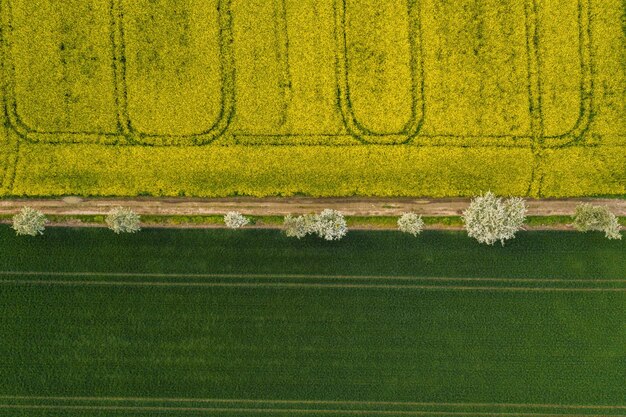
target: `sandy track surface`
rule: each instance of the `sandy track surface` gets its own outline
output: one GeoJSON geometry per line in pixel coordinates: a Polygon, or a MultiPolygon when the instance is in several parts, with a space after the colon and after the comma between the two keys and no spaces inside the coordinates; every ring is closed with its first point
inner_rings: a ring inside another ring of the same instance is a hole
{"type": "MultiPolygon", "coordinates": [[[[66,197],[59,199],[0,199],[0,214],[15,214],[22,206],[27,205],[52,215],[89,215],[105,213],[113,207],[120,206],[130,207],[138,213],[148,215],[220,215],[232,210],[238,211],[248,215],[278,215],[312,213],[328,208],[339,210],[350,216],[397,216],[404,212],[411,211],[427,216],[459,216],[469,203],[469,199],[380,198],[311,198],[307,197],[271,198],[258,198],[244,197],[209,199],[183,198],[88,198],[66,197]]],[[[542,200],[527,200],[529,216],[572,215],[577,204],[584,202],[609,206],[617,216],[626,216],[626,199],[546,199],[542,200]]]]}

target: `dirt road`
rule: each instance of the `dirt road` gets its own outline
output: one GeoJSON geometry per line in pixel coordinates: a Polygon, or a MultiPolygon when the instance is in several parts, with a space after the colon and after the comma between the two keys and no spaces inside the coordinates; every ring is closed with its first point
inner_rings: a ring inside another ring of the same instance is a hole
{"type": "MultiPolygon", "coordinates": [[[[86,215],[106,213],[110,208],[118,206],[130,207],[138,213],[148,215],[200,215],[223,214],[233,209],[247,215],[275,215],[298,214],[318,212],[326,208],[337,209],[350,216],[397,216],[404,212],[411,211],[427,216],[459,216],[469,203],[469,199],[380,198],[318,198],[300,197],[278,198],[255,198],[245,197],[210,199],[182,198],[88,198],[67,197],[60,199],[0,199],[0,214],[15,214],[24,204],[51,215],[86,215]]],[[[609,206],[617,216],[626,216],[626,199],[570,199],[546,200],[527,200],[529,216],[560,215],[572,215],[578,203],[585,202],[609,206]]]]}

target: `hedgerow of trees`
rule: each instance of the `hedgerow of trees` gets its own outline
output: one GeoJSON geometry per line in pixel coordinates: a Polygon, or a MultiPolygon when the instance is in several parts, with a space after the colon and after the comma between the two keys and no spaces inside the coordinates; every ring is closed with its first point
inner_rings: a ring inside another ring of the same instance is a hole
{"type": "MultiPolygon", "coordinates": [[[[515,197],[504,199],[488,193],[474,198],[463,214],[462,218],[469,237],[475,238],[478,242],[492,246],[498,241],[504,246],[506,240],[513,239],[525,222],[527,210],[525,202],[522,198],[515,197]]],[[[344,215],[339,211],[325,208],[320,214],[308,214],[297,216],[288,215],[284,217],[283,229],[286,236],[300,239],[310,234],[315,234],[321,238],[329,241],[342,239],[347,233],[348,229],[344,215]]],[[[618,218],[605,206],[594,206],[588,203],[577,205],[572,224],[578,231],[603,231],[608,239],[622,239],[618,218]]],[[[18,235],[27,235],[34,236],[43,234],[48,220],[43,213],[25,205],[12,219],[12,227],[18,235]]],[[[140,216],[129,208],[117,207],[108,212],[105,220],[108,227],[116,233],[134,233],[140,230],[140,216]]],[[[398,230],[417,236],[423,231],[424,222],[421,216],[411,212],[402,214],[397,221],[398,230]]],[[[250,219],[235,211],[224,214],[224,222],[227,227],[235,229],[240,228],[250,223],[250,219]]]]}

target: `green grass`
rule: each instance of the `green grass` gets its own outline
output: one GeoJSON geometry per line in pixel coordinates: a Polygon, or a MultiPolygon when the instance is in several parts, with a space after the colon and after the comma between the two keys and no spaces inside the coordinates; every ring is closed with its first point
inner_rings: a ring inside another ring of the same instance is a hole
{"type": "MultiPolygon", "coordinates": [[[[626,293],[622,291],[573,292],[549,290],[553,288],[624,289],[626,241],[607,241],[599,234],[539,232],[522,233],[505,248],[480,246],[459,232],[425,232],[419,239],[393,232],[351,232],[343,242],[326,243],[316,239],[291,240],[272,230],[145,230],[135,235],[117,236],[104,229],[49,228],[43,237],[17,239],[6,226],[0,226],[0,271],[46,271],[46,275],[3,275],[0,279],[13,282],[0,286],[0,356],[0,405],[32,405],[229,408],[192,412],[173,409],[158,415],[344,415],[323,413],[320,409],[386,411],[588,413],[614,416],[624,409],[581,409],[499,406],[456,406],[403,404],[179,402],[171,399],[244,399],[553,404],[624,405],[623,360],[626,354],[626,293]],[[10,399],[2,395],[169,398],[145,401],[10,399]],[[286,277],[280,274],[410,276],[414,279],[286,277]],[[499,277],[501,281],[430,281],[416,277],[499,277]],[[235,277],[145,276],[149,273],[190,274],[239,274],[235,277]],[[55,271],[102,272],[102,276],[54,276],[55,271]],[[279,411],[251,412],[249,408],[315,410],[311,412],[279,411]],[[565,279],[561,282],[519,281],[515,278],[565,279]],[[126,285],[120,283],[158,282],[159,286],[126,285]],[[392,287],[418,283],[429,288],[392,287]],[[512,287],[540,288],[544,290],[505,290],[512,287]],[[619,279],[621,283],[601,283],[601,279],[619,279]],[[269,274],[262,279],[241,274],[269,274]],[[116,272],[145,274],[141,275],[109,275],[116,272]],[[104,279],[108,285],[87,285],[104,279]],[[461,291],[459,285],[478,288],[461,291]]],[[[0,415],[19,417],[153,415],[148,409],[116,410],[0,408],[0,415]]]]}
{"type": "MultiPolygon", "coordinates": [[[[143,225],[170,225],[174,226],[183,225],[224,225],[223,216],[219,215],[142,215],[141,220],[143,225]]],[[[346,221],[349,227],[396,228],[398,216],[346,216],[346,221]]],[[[105,215],[47,215],[48,220],[55,223],[105,224],[105,215]]],[[[567,225],[572,223],[572,216],[529,216],[525,224],[532,227],[541,226],[548,226],[567,225]]],[[[461,216],[423,216],[424,224],[430,225],[463,227],[463,222],[461,216]]],[[[251,221],[251,225],[281,226],[283,222],[283,216],[252,216],[246,215],[251,221]]],[[[0,221],[9,222],[13,216],[9,214],[0,214],[0,221]]],[[[626,226],[626,217],[618,217],[620,225],[626,226]]]]}
{"type": "Polygon", "coordinates": [[[548,226],[566,224],[571,224],[573,221],[572,216],[530,216],[526,218],[525,224],[531,226],[548,226]]]}

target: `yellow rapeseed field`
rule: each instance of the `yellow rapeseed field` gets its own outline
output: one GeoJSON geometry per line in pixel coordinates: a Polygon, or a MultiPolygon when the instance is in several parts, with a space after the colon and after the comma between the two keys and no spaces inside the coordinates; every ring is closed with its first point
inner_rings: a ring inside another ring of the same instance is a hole
{"type": "Polygon", "coordinates": [[[626,195],[626,5],[623,0],[0,0],[3,122],[0,137],[0,195],[165,195],[169,196],[292,195],[467,196],[490,190],[499,194],[538,197],[626,195]]]}

